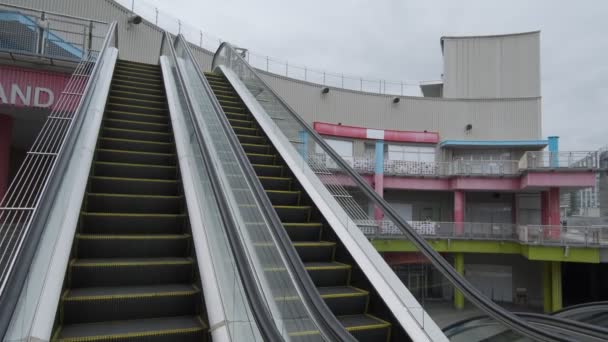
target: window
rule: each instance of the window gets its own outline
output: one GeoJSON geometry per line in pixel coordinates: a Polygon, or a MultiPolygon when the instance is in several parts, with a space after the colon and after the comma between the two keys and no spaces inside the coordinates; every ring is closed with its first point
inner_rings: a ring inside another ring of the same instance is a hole
{"type": "MultiPolygon", "coordinates": [[[[325,139],[329,146],[337,152],[343,159],[352,164],[353,160],[353,142],[345,140],[325,139]]],[[[319,145],[315,145],[315,149],[317,154],[324,154],[322,150],[319,145]]]]}
{"type": "Polygon", "coordinates": [[[388,145],[388,152],[387,159],[390,160],[408,161],[423,162],[435,162],[435,147],[418,146],[398,145],[388,145]]]}

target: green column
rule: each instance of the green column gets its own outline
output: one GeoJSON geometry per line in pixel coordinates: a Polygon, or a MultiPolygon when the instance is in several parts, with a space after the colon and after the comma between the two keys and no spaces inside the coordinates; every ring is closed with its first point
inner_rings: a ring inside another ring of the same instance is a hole
{"type": "MultiPolygon", "coordinates": [[[[454,266],[456,270],[460,275],[464,276],[464,253],[455,253],[454,256],[454,266]]],[[[464,297],[461,291],[460,291],[455,288],[454,291],[454,305],[456,309],[463,309],[464,307],[464,297]]]]}
{"type": "Polygon", "coordinates": [[[552,294],[551,287],[552,283],[551,274],[551,262],[545,261],[543,263],[542,281],[543,285],[543,307],[545,313],[551,313],[552,301],[552,294]]]}
{"type": "Polygon", "coordinates": [[[561,262],[557,261],[553,261],[555,262],[551,262],[551,311],[553,312],[562,309],[562,281],[561,266],[561,262]]]}

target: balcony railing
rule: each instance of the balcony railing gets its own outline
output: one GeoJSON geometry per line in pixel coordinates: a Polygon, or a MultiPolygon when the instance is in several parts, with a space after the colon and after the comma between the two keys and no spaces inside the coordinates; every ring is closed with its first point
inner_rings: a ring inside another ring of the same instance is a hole
{"type": "Polygon", "coordinates": [[[449,174],[450,163],[446,162],[425,162],[417,161],[395,160],[384,160],[384,171],[386,175],[399,176],[403,175],[426,176],[445,176],[449,174]]]}
{"type": "Polygon", "coordinates": [[[495,175],[499,176],[506,175],[516,175],[520,172],[517,160],[455,160],[450,164],[451,175],[478,175],[482,176],[487,175],[495,175]]]}
{"type": "Polygon", "coordinates": [[[533,151],[530,151],[525,153],[519,162],[519,168],[522,169],[532,170],[539,169],[553,169],[557,168],[568,169],[593,169],[598,167],[598,153],[594,151],[566,152],[533,151]]]}
{"type": "MultiPolygon", "coordinates": [[[[407,221],[418,233],[428,238],[445,239],[486,240],[511,241],[534,245],[584,246],[608,246],[608,226],[552,226],[530,225],[519,225],[507,223],[455,222],[415,221],[407,221]]],[[[370,239],[398,239],[405,238],[398,228],[393,226],[391,221],[381,221],[377,222],[358,222],[358,226],[370,239]]]]}

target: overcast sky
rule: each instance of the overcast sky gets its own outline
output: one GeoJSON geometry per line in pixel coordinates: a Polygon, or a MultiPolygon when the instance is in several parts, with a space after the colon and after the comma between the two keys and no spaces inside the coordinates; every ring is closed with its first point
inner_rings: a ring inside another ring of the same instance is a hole
{"type": "Polygon", "coordinates": [[[364,77],[394,80],[438,80],[442,71],[442,60],[439,39],[442,35],[480,35],[541,30],[541,53],[543,108],[543,136],[560,135],[560,150],[589,150],[608,144],[608,1],[600,0],[559,1],[503,0],[380,0],[372,1],[316,0],[295,1],[291,0],[217,0],[147,0],[167,12],[207,32],[257,53],[287,60],[291,63],[364,77]]]}

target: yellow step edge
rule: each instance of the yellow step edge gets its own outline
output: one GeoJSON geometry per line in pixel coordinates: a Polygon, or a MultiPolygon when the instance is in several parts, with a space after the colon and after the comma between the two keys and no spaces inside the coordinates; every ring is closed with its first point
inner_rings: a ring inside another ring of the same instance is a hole
{"type": "Polygon", "coordinates": [[[88,196],[101,197],[115,197],[136,198],[144,198],[165,199],[178,199],[183,197],[184,196],[180,196],[158,195],[144,195],[122,194],[100,193],[87,193],[88,196]]]}
{"type": "Polygon", "coordinates": [[[140,234],[120,235],[112,234],[114,235],[92,234],[83,234],[77,233],[76,237],[81,240],[179,240],[188,239],[192,236],[188,234],[160,234],[148,235],[140,234]]]}
{"type": "MultiPolygon", "coordinates": [[[[144,87],[139,87],[121,84],[119,84],[113,83],[111,86],[111,91],[117,90],[114,88],[116,87],[131,88],[133,89],[144,90],[148,92],[159,93],[163,94],[162,93],[163,91],[164,90],[160,88],[158,89],[152,89],[144,87]]],[[[135,93],[136,94],[148,95],[149,94],[135,93]]],[[[157,96],[164,96],[164,95],[154,95],[157,96]]]]}
{"type": "Polygon", "coordinates": [[[96,212],[81,212],[81,216],[114,217],[122,217],[145,218],[171,218],[186,217],[186,214],[167,214],[145,213],[118,213],[96,212]]]}
{"type": "Polygon", "coordinates": [[[162,73],[158,70],[149,70],[130,68],[122,66],[117,66],[115,70],[115,74],[122,74],[124,73],[129,74],[133,74],[139,76],[143,76],[147,77],[161,80],[162,78],[162,73]]]}
{"type": "Polygon", "coordinates": [[[94,162],[97,164],[113,165],[117,166],[138,167],[155,168],[159,168],[176,169],[177,166],[156,165],[152,164],[145,164],[127,163],[111,162],[99,161],[94,162]]]}
{"type": "Polygon", "coordinates": [[[273,208],[278,209],[294,209],[309,210],[313,207],[311,206],[303,206],[285,205],[273,205],[273,208]]]}
{"type": "Polygon", "coordinates": [[[298,191],[282,190],[265,190],[265,192],[274,193],[292,194],[300,194],[301,192],[302,191],[298,191]]]}
{"type": "Polygon", "coordinates": [[[126,107],[139,108],[148,110],[161,111],[165,111],[168,109],[164,108],[159,108],[143,106],[126,104],[109,102],[108,101],[108,105],[119,106],[126,107]]]}
{"type": "Polygon", "coordinates": [[[252,164],[252,166],[257,167],[255,166],[260,167],[277,168],[281,168],[284,166],[280,165],[273,165],[257,164],[252,164]]]}
{"type": "Polygon", "coordinates": [[[140,143],[144,144],[161,145],[169,145],[169,146],[173,145],[173,143],[167,142],[158,142],[154,141],[138,140],[132,139],[116,138],[104,137],[100,137],[101,140],[121,141],[124,142],[140,143]]]}
{"type": "MultiPolygon", "coordinates": [[[[347,298],[356,297],[360,297],[369,295],[368,291],[351,286],[346,286],[356,291],[356,292],[343,293],[325,294],[319,296],[324,299],[347,298]]],[[[296,300],[301,297],[295,296],[286,296],[284,297],[275,297],[275,300],[290,301],[296,300]]]]}
{"type": "Polygon", "coordinates": [[[293,226],[298,227],[296,226],[305,227],[318,227],[322,226],[322,223],[296,223],[290,222],[288,223],[282,223],[282,224],[284,227],[289,226],[293,226]]]}
{"type": "Polygon", "coordinates": [[[113,90],[109,93],[121,93],[133,95],[149,97],[164,98],[166,97],[163,95],[158,95],[144,94],[133,92],[121,90],[113,90]]]}
{"type": "Polygon", "coordinates": [[[178,180],[162,179],[140,178],[119,177],[103,176],[92,176],[89,178],[96,179],[108,180],[119,181],[140,182],[146,182],[151,183],[149,182],[166,183],[176,183],[180,182],[178,180]]]}
{"type": "Polygon", "coordinates": [[[287,177],[283,177],[265,176],[258,176],[259,179],[269,179],[280,180],[287,180],[291,181],[294,179],[292,178],[287,177]]]}
{"type": "Polygon", "coordinates": [[[206,326],[202,326],[195,328],[184,328],[172,329],[149,331],[133,333],[129,333],[106,335],[91,336],[81,337],[59,338],[57,340],[53,340],[53,342],[91,342],[113,340],[133,338],[144,337],[148,337],[170,335],[174,335],[198,332],[206,330],[206,326]]]}
{"type": "Polygon", "coordinates": [[[309,242],[293,242],[294,247],[329,247],[336,246],[336,242],[322,241],[318,241],[312,242],[313,241],[309,242]]]}
{"type": "Polygon", "coordinates": [[[254,156],[271,157],[276,157],[276,155],[272,154],[267,154],[251,153],[246,153],[247,156],[254,156]]]}
{"type": "MultiPolygon", "coordinates": [[[[337,262],[333,262],[332,265],[322,266],[305,266],[304,268],[308,271],[324,271],[335,270],[352,269],[352,265],[345,264],[337,262]]],[[[264,268],[264,271],[271,272],[285,271],[285,268],[281,267],[267,267],[269,268],[264,268]]]]}
{"type": "Polygon", "coordinates": [[[108,130],[115,130],[129,132],[133,132],[147,134],[156,134],[165,135],[169,135],[171,134],[167,132],[147,131],[137,130],[120,128],[108,127],[104,127],[101,129],[108,130]]]}
{"type": "Polygon", "coordinates": [[[120,110],[107,109],[105,112],[114,113],[118,113],[122,115],[144,116],[146,117],[157,118],[169,119],[169,116],[165,115],[146,114],[135,112],[122,111],[120,110]]]}
{"type": "Polygon", "coordinates": [[[165,153],[150,152],[130,151],[126,150],[106,149],[100,148],[96,150],[98,151],[107,152],[125,153],[134,154],[138,154],[166,156],[175,156],[175,154],[165,153]]]}
{"type": "Polygon", "coordinates": [[[128,83],[133,84],[138,84],[144,86],[139,89],[155,89],[162,90],[163,88],[162,84],[156,85],[151,84],[147,83],[139,82],[128,80],[126,80],[114,77],[112,81],[113,86],[114,85],[122,85],[119,83],[117,84],[116,82],[128,83]]]}
{"type": "Polygon", "coordinates": [[[192,284],[192,290],[177,291],[157,292],[146,293],[128,294],[100,295],[82,296],[78,296],[70,297],[69,292],[71,290],[66,290],[62,299],[64,301],[70,302],[77,301],[96,301],[105,300],[128,299],[153,298],[163,297],[167,297],[190,296],[196,294],[201,291],[192,284]]]}
{"type": "Polygon", "coordinates": [[[70,266],[75,267],[108,267],[147,266],[161,266],[184,265],[189,265],[194,263],[193,258],[188,258],[185,260],[147,261],[134,261],[100,262],[87,262],[79,261],[76,259],[70,262],[70,266]]]}
{"type": "Polygon", "coordinates": [[[118,99],[134,101],[144,102],[157,103],[161,104],[165,104],[165,101],[159,101],[147,100],[130,98],[120,97],[122,96],[109,95],[109,98],[112,99],[118,99]]]}
{"type": "Polygon", "coordinates": [[[127,123],[144,125],[153,126],[163,126],[168,127],[168,124],[154,123],[147,122],[141,121],[126,120],[122,119],[105,118],[104,121],[116,122],[127,123]]]}
{"type": "Polygon", "coordinates": [[[227,119],[231,122],[236,122],[252,124],[253,122],[252,120],[248,120],[234,119],[229,119],[231,118],[227,119]]]}

